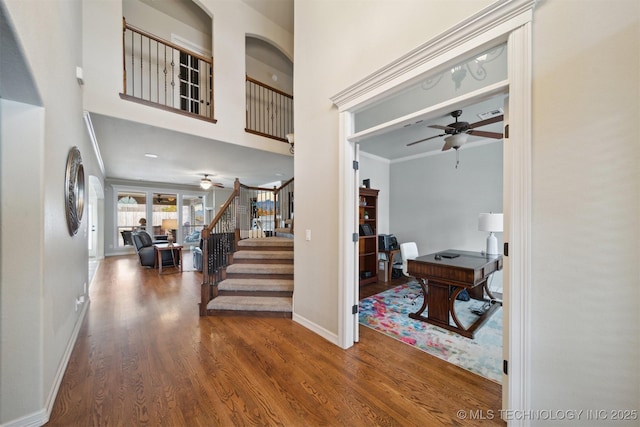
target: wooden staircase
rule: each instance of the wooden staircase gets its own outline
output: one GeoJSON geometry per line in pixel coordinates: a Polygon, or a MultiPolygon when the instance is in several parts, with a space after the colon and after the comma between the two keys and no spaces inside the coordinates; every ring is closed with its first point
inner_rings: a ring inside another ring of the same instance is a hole
{"type": "Polygon", "coordinates": [[[266,237],[268,238],[244,239],[238,242],[238,250],[232,255],[232,259],[225,272],[223,280],[217,284],[217,295],[207,305],[207,315],[242,315],[292,318],[293,272],[293,239],[284,237],[266,237]]]}

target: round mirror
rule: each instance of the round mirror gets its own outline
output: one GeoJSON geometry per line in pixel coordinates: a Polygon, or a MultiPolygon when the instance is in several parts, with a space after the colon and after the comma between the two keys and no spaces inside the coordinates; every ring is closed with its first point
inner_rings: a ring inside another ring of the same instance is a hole
{"type": "Polygon", "coordinates": [[[79,149],[74,146],[70,151],[68,156],[65,175],[65,193],[66,215],[69,231],[72,236],[76,234],[79,228],[84,209],[85,185],[84,169],[82,164],[82,160],[79,149]]]}

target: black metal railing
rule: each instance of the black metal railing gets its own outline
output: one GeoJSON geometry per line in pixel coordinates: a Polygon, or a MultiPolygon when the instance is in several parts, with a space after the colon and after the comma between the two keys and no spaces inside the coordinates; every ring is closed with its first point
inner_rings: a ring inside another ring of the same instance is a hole
{"type": "Polygon", "coordinates": [[[213,95],[213,60],[169,42],[128,24],[123,17],[123,92],[122,97],[160,108],[167,109],[208,120],[214,120],[213,95]]]}
{"type": "Polygon", "coordinates": [[[293,133],[293,96],[246,76],[246,126],[245,131],[285,142],[288,142],[286,136],[288,134],[293,133]]]}

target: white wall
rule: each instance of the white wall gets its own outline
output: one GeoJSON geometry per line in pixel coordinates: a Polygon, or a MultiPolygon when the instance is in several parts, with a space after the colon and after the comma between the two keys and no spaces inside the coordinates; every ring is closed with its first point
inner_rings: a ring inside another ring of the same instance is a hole
{"type": "MultiPolygon", "coordinates": [[[[638,272],[640,253],[640,23],[640,3],[634,0],[606,2],[594,1],[573,2],[565,1],[543,2],[535,13],[533,48],[533,241],[532,347],[533,351],[532,406],[538,408],[640,409],[640,282],[638,272]]],[[[638,421],[616,422],[610,418],[592,425],[638,425],[638,421]]]]}
{"type": "MultiPolygon", "coordinates": [[[[502,190],[503,173],[502,141],[478,146],[467,145],[459,150],[460,163],[456,169],[455,150],[391,164],[391,197],[390,218],[391,230],[396,236],[399,242],[416,241],[420,255],[451,249],[478,251],[485,250],[487,233],[478,231],[478,214],[482,212],[502,212],[503,203],[502,190]]],[[[500,249],[502,241],[501,233],[497,233],[500,249]]]]}
{"type": "Polygon", "coordinates": [[[84,95],[84,106],[88,111],[168,129],[177,130],[199,136],[272,152],[289,155],[288,146],[245,132],[245,59],[244,50],[246,33],[269,40],[288,56],[293,57],[293,35],[273,23],[239,0],[204,0],[198,3],[213,17],[214,96],[215,124],[123,100],[117,95],[123,91],[122,66],[122,23],[123,9],[121,1],[83,0],[83,45],[85,86],[84,95]]]}
{"type": "Polygon", "coordinates": [[[2,207],[0,213],[1,228],[0,311],[2,315],[0,326],[0,424],[42,410],[42,384],[43,366],[41,360],[44,345],[41,339],[43,315],[39,297],[43,291],[43,279],[42,275],[44,239],[43,232],[43,211],[42,188],[43,182],[44,108],[0,99],[0,135],[2,142],[0,155],[2,174],[1,191],[2,207]],[[29,257],[25,256],[24,248],[18,249],[22,245],[29,246],[29,257]],[[24,152],[31,152],[31,156],[25,156],[24,152]]]}
{"type": "Polygon", "coordinates": [[[82,65],[81,9],[80,1],[40,2],[36,8],[32,3],[12,0],[4,3],[21,42],[25,59],[33,75],[33,80],[42,99],[42,109],[2,102],[2,243],[2,351],[0,409],[0,424],[21,420],[22,424],[40,424],[45,421],[81,321],[81,311],[76,311],[75,299],[84,294],[84,285],[88,279],[88,254],[86,216],[75,236],[70,236],[65,217],[64,178],[68,152],[72,146],[79,146],[86,175],[102,176],[84,125],[82,111],[82,89],[76,81],[76,66],[82,65]],[[17,240],[14,235],[16,229],[25,234],[17,240]]]}
{"type": "Polygon", "coordinates": [[[293,94],[293,76],[285,73],[257,59],[247,55],[246,60],[246,71],[248,76],[291,95],[293,94]],[[275,82],[271,76],[277,76],[277,80],[275,82]]]}
{"type": "Polygon", "coordinates": [[[211,36],[211,28],[207,34],[192,27],[187,24],[156,9],[138,0],[124,0],[122,4],[123,15],[128,24],[144,30],[156,36],[168,41],[172,41],[172,35],[176,35],[191,42],[195,45],[210,52],[212,43],[211,36]]]}

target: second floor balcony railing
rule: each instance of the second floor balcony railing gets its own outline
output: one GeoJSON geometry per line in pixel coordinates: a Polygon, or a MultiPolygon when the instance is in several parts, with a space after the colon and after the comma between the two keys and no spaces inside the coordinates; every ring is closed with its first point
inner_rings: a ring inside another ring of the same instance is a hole
{"type": "Polygon", "coordinates": [[[126,99],[208,120],[214,121],[213,94],[213,60],[169,42],[128,24],[123,18],[123,92],[122,97],[126,99]]]}
{"type": "Polygon", "coordinates": [[[293,133],[293,96],[246,76],[246,126],[245,131],[251,133],[282,141],[287,142],[286,134],[293,133]]]}

